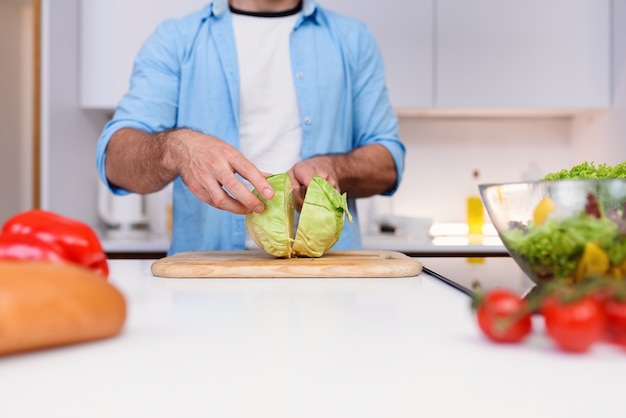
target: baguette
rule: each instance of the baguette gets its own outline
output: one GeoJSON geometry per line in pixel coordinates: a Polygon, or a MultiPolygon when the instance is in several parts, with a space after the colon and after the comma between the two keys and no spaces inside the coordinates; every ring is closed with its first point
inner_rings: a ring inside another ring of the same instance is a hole
{"type": "Polygon", "coordinates": [[[3,259],[0,263],[0,356],[34,350],[95,340],[111,337],[120,332],[126,319],[126,302],[121,292],[98,274],[84,267],[72,264],[58,264],[42,262],[8,261],[3,259]]]}

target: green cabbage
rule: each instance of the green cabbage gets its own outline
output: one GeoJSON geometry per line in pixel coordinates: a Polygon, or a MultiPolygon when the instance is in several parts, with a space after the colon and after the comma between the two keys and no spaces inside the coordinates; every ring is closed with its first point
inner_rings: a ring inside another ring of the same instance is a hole
{"type": "Polygon", "coordinates": [[[294,210],[290,196],[292,185],[291,180],[288,174],[284,173],[271,176],[267,178],[270,185],[274,191],[274,197],[270,200],[264,198],[256,189],[252,191],[263,203],[265,207],[264,211],[261,213],[252,212],[246,216],[246,227],[252,238],[257,245],[269,254],[278,257],[289,258],[292,252],[291,247],[294,234],[294,210]]]}
{"type": "Polygon", "coordinates": [[[352,217],[348,210],[347,199],[347,193],[341,194],[327,181],[321,177],[314,176],[307,189],[294,238],[294,215],[295,211],[291,197],[292,186],[288,173],[272,175],[268,179],[275,193],[271,200],[265,200],[256,190],[252,191],[265,205],[265,210],[261,213],[251,213],[246,216],[246,226],[252,238],[259,247],[269,254],[278,257],[321,257],[337,242],[343,229],[345,214],[352,223],[352,217]]]}
{"type": "Polygon", "coordinates": [[[341,194],[324,179],[318,176],[314,176],[307,189],[298,224],[293,250],[295,256],[312,257],[320,257],[338,241],[344,225],[344,214],[348,215],[349,222],[353,222],[347,206],[347,193],[341,194]]]}

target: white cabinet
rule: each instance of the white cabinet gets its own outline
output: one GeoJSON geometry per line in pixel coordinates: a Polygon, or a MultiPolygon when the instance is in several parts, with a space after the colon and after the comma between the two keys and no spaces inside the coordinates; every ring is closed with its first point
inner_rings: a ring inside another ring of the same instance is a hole
{"type": "MultiPolygon", "coordinates": [[[[414,109],[435,113],[452,109],[461,113],[476,109],[504,111],[515,109],[562,110],[570,111],[610,107],[610,0],[389,0],[383,3],[354,0],[320,0],[320,4],[332,10],[363,20],[373,32],[384,59],[391,102],[396,109],[414,109]]],[[[80,52],[81,80],[80,103],[83,108],[113,109],[127,89],[134,57],[143,42],[159,22],[169,17],[181,16],[207,5],[205,0],[75,0],[80,2],[81,41],[80,52]]]]}
{"type": "Polygon", "coordinates": [[[610,0],[436,0],[436,68],[435,103],[438,108],[607,108],[610,104],[610,0]]]}
{"type": "Polygon", "coordinates": [[[422,109],[433,115],[449,112],[472,115],[476,108],[486,114],[532,110],[574,112],[578,110],[609,107],[611,80],[610,0],[418,0],[414,1],[392,0],[382,3],[351,0],[337,0],[327,3],[331,9],[362,19],[372,30],[384,57],[391,100],[395,108],[422,109]]]}
{"type": "Polygon", "coordinates": [[[134,57],[143,43],[160,22],[168,18],[180,17],[202,8],[207,4],[207,0],[80,0],[80,30],[81,34],[80,55],[81,78],[80,83],[80,103],[83,108],[102,109],[113,109],[128,89],[134,57]]]}
{"type": "Polygon", "coordinates": [[[382,53],[385,65],[387,84],[392,105],[396,108],[427,108],[433,105],[433,0],[388,0],[383,2],[348,0],[323,0],[319,3],[332,10],[362,20],[371,30],[382,53]]]}
{"type": "Polygon", "coordinates": [[[41,46],[40,99],[41,103],[40,168],[40,193],[41,207],[85,222],[94,227],[98,226],[98,219],[96,213],[96,203],[98,179],[95,162],[95,154],[96,142],[107,119],[106,112],[87,112],[80,108],[79,99],[79,59],[78,55],[80,35],[79,26],[79,7],[78,0],[41,0],[41,46]]]}
{"type": "MultiPolygon", "coordinates": [[[[127,89],[134,57],[142,44],[159,22],[171,17],[178,17],[207,5],[207,0],[179,0],[175,2],[162,0],[81,0],[81,85],[80,100],[83,108],[113,109],[127,89]]],[[[373,32],[385,60],[388,86],[392,103],[397,107],[430,107],[432,99],[432,0],[417,0],[409,2],[402,0],[388,0],[383,8],[390,13],[381,13],[381,4],[373,2],[360,2],[352,0],[337,0],[323,3],[336,12],[347,14],[365,21],[373,32]]]]}

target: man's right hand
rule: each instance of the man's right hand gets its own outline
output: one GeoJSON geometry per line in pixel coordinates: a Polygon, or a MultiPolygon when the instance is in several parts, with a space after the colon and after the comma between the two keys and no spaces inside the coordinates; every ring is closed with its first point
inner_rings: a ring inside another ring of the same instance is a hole
{"type": "Polygon", "coordinates": [[[263,204],[236,175],[238,174],[268,199],[273,198],[273,192],[263,173],[256,168],[240,151],[219,138],[187,129],[178,129],[152,135],[138,130],[126,128],[118,131],[113,135],[107,149],[106,170],[109,181],[117,186],[139,193],[149,193],[157,191],[173,180],[176,176],[180,176],[190,191],[201,200],[217,208],[239,214],[264,211],[263,204]]]}

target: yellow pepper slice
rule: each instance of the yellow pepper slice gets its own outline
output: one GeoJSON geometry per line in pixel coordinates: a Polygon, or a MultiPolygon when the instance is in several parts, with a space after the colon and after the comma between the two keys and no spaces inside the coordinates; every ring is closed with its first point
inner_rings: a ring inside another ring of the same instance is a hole
{"type": "Polygon", "coordinates": [[[533,214],[533,218],[535,226],[539,226],[544,223],[550,213],[554,211],[556,206],[555,206],[554,202],[551,198],[546,196],[547,197],[543,197],[539,204],[536,207],[533,214]]]}
{"type": "Polygon", "coordinates": [[[616,265],[609,270],[608,275],[611,278],[617,279],[621,279],[626,278],[626,260],[620,263],[621,264],[616,265]]]}
{"type": "Polygon", "coordinates": [[[605,277],[610,267],[610,261],[608,256],[604,250],[598,245],[596,243],[588,242],[585,246],[582,256],[578,263],[575,274],[575,280],[580,281],[585,278],[595,276],[605,277]]]}

